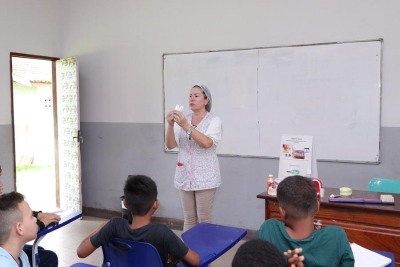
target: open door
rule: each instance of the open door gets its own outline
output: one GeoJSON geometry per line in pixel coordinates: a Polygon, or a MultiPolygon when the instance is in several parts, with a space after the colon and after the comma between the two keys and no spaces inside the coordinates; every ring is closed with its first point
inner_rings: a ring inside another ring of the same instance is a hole
{"type": "Polygon", "coordinates": [[[64,210],[82,211],[81,169],[80,144],[83,141],[80,132],[79,103],[78,68],[77,59],[73,57],[56,61],[56,85],[57,121],[58,140],[56,143],[58,150],[58,159],[56,165],[58,169],[59,177],[60,208],[64,210]]]}
{"type": "MultiPolygon", "coordinates": [[[[15,169],[14,175],[16,190],[24,194],[28,200],[32,208],[36,210],[51,211],[61,208],[77,211],[81,211],[81,181],[80,144],[81,140],[79,125],[79,99],[77,58],[62,59],[50,57],[10,52],[11,99],[12,113],[14,165],[15,169]]],[[[13,173],[3,173],[4,177],[13,173]]]]}

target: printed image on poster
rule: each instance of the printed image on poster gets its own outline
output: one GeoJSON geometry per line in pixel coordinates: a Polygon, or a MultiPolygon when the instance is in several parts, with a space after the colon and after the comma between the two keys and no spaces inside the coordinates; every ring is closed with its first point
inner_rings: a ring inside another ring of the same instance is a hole
{"type": "Polygon", "coordinates": [[[313,177],[318,177],[316,165],[315,150],[313,144],[313,136],[287,135],[283,135],[281,141],[280,159],[279,166],[279,173],[278,178],[283,179],[292,175],[301,175],[306,176],[310,171],[313,177]]]}

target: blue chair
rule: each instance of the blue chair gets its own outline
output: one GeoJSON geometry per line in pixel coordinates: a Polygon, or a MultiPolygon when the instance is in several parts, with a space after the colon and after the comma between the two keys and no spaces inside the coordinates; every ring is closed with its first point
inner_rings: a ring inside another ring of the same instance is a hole
{"type": "MultiPolygon", "coordinates": [[[[103,246],[102,247],[104,259],[102,267],[121,267],[140,266],[163,267],[163,263],[157,250],[152,244],[144,242],[136,242],[131,240],[127,240],[115,238],[103,246]]],[[[82,263],[76,263],[70,267],[96,267],[93,265],[82,263]]]]}
{"type": "Polygon", "coordinates": [[[368,186],[368,191],[378,192],[387,193],[391,193],[400,194],[400,179],[379,178],[372,178],[369,183],[368,186]]]}
{"type": "Polygon", "coordinates": [[[134,266],[142,266],[163,267],[163,263],[157,250],[152,244],[144,242],[137,242],[130,240],[116,239],[112,239],[108,244],[108,250],[109,254],[104,257],[109,259],[108,260],[110,264],[107,266],[108,262],[104,262],[103,266],[127,267],[134,266]]]}

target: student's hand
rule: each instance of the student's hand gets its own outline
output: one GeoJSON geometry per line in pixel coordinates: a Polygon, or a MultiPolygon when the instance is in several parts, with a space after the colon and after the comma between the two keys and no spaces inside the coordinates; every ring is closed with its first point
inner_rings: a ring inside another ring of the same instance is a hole
{"type": "Polygon", "coordinates": [[[61,219],[60,216],[54,213],[47,213],[41,212],[37,214],[37,219],[43,222],[46,228],[49,224],[54,223],[58,223],[60,220],[61,219]]]}
{"type": "Polygon", "coordinates": [[[185,261],[192,266],[198,266],[200,263],[200,256],[194,251],[190,249],[189,249],[187,253],[184,257],[184,261],[185,261]]]}
{"type": "Polygon", "coordinates": [[[170,255],[168,255],[167,264],[168,266],[171,265],[175,266],[179,261],[177,259],[170,255]]]}
{"type": "Polygon", "coordinates": [[[284,252],[284,254],[288,259],[288,266],[291,267],[303,267],[304,265],[303,260],[304,262],[304,256],[302,256],[298,255],[302,252],[302,248],[297,248],[293,250],[289,250],[286,252],[284,252]]]}

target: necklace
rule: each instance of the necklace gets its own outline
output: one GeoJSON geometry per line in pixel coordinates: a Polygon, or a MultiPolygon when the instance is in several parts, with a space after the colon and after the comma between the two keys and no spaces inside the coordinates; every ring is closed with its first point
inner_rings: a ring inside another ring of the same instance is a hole
{"type": "Polygon", "coordinates": [[[207,113],[207,112],[204,114],[200,114],[196,115],[195,112],[192,116],[192,120],[191,121],[192,125],[197,125],[206,117],[207,113]]]}

